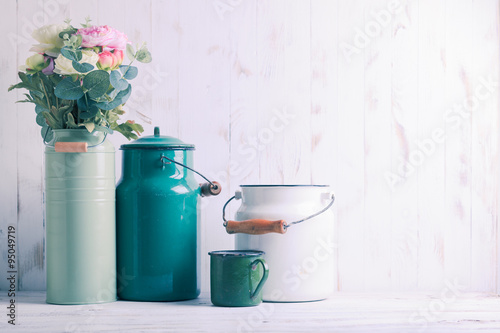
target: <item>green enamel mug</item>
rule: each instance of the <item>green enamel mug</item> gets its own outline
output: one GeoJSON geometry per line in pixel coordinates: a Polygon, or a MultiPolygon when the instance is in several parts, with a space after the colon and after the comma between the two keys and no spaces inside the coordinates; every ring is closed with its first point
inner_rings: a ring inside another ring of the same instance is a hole
{"type": "Polygon", "coordinates": [[[262,289],[268,277],[269,273],[268,265],[263,258],[264,252],[251,250],[226,250],[208,252],[211,258],[210,263],[210,272],[211,300],[213,304],[217,306],[234,307],[258,306],[262,301],[262,289]]]}

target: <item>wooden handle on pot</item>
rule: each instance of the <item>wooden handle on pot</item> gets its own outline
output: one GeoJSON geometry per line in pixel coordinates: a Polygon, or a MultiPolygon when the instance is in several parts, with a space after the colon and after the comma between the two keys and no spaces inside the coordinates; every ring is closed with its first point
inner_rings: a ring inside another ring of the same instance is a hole
{"type": "Polygon", "coordinates": [[[87,142],[56,142],[54,146],[56,152],[87,152],[87,142]]]}
{"type": "Polygon", "coordinates": [[[275,233],[284,234],[286,231],[286,222],[283,220],[277,220],[273,221],[262,219],[249,219],[251,220],[240,221],[236,221],[228,220],[226,226],[226,231],[228,234],[239,233],[243,233],[255,235],[258,235],[270,233],[275,233]]]}

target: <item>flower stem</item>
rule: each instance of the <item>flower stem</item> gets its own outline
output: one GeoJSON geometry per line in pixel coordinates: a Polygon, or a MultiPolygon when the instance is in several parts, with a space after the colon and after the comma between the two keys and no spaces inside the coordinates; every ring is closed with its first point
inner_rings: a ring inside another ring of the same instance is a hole
{"type": "Polygon", "coordinates": [[[43,80],[40,80],[41,85],[44,92],[45,98],[46,96],[47,104],[49,111],[51,111],[51,106],[48,94],[47,93],[45,86],[43,82],[43,80]]]}
{"type": "Polygon", "coordinates": [[[132,64],[136,59],[135,56],[134,58],[128,65],[126,69],[122,75],[120,79],[123,79],[125,75],[128,71],[132,64]]]}

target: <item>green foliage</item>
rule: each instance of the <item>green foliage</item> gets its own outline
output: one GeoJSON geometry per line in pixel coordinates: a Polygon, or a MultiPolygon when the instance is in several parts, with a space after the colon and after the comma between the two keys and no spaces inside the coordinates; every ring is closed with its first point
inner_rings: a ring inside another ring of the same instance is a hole
{"type": "Polygon", "coordinates": [[[61,99],[72,100],[76,100],[80,98],[85,94],[81,86],[79,81],[74,81],[69,77],[62,80],[55,88],[54,93],[57,97],[61,99]]]}
{"type": "Polygon", "coordinates": [[[82,51],[66,46],[61,49],[61,54],[66,58],[73,61],[77,62],[81,60],[82,58],[82,51]]]}
{"type": "Polygon", "coordinates": [[[148,63],[152,61],[152,57],[146,46],[146,43],[142,43],[144,44],[135,52],[135,51],[132,45],[128,44],[127,43],[126,52],[127,56],[131,61],[132,63],[135,59],[136,60],[143,63],[148,63]]]}
{"type": "Polygon", "coordinates": [[[126,79],[124,75],[122,77],[122,75],[119,70],[115,70],[110,73],[110,82],[113,87],[117,90],[119,91],[124,90],[128,88],[129,84],[125,79],[126,79]]]}
{"type": "Polygon", "coordinates": [[[68,27],[68,28],[59,33],[59,37],[62,39],[69,39],[71,35],[75,34],[75,33],[79,30],[71,26],[68,27]]]}
{"type": "Polygon", "coordinates": [[[85,19],[86,22],[81,24],[82,27],[86,28],[92,26],[89,23],[92,21],[88,15],[85,19]]]}
{"type": "MultiPolygon", "coordinates": [[[[62,38],[64,39],[65,48],[67,49],[74,50],[78,50],[81,45],[82,41],[82,36],[80,35],[76,35],[74,34],[70,36],[67,35],[69,34],[64,34],[62,38]]],[[[68,58],[69,59],[73,60],[74,59],[68,58]]],[[[76,29],[75,33],[77,31],[76,29]]],[[[64,54],[63,55],[66,57],[64,54]]]]}
{"type": "MultiPolygon", "coordinates": [[[[115,131],[119,132],[129,139],[136,139],[143,130],[142,126],[132,121],[120,122],[120,117],[125,113],[122,108],[132,93],[132,86],[128,81],[138,77],[138,68],[130,65],[136,60],[145,64],[152,60],[151,55],[144,44],[136,51],[131,45],[127,44],[126,53],[131,62],[127,65],[122,65],[117,69],[110,71],[96,69],[93,64],[82,62],[83,50],[89,50],[98,54],[103,51],[103,47],[82,48],[82,36],[75,33],[79,30],[71,26],[59,33],[59,37],[65,42],[59,54],[70,60],[76,74],[64,75],[55,73],[49,74],[29,69],[18,73],[20,82],[10,86],[7,91],[15,89],[26,89],[25,98],[17,102],[35,103],[36,122],[41,128],[41,134],[45,141],[50,141],[53,137],[53,130],[69,128],[86,128],[89,132],[100,131],[111,134],[115,131]]],[[[44,54],[46,68],[57,58],[53,55],[48,56],[44,54]]],[[[90,19],[86,18],[86,22],[82,27],[90,27],[90,19]]]]}
{"type": "Polygon", "coordinates": [[[89,119],[97,116],[99,109],[94,103],[93,105],[89,106],[88,110],[85,111],[80,113],[80,119],[89,119]]]}
{"type": "Polygon", "coordinates": [[[126,49],[126,54],[130,61],[133,62],[135,59],[135,51],[132,45],[131,44],[127,44],[126,49]]]}
{"type": "Polygon", "coordinates": [[[123,78],[129,80],[133,79],[138,75],[138,71],[137,67],[131,66],[130,65],[128,66],[121,65],[120,68],[121,73],[122,71],[123,77],[123,78]]]}
{"type": "Polygon", "coordinates": [[[67,116],[68,119],[66,125],[67,123],[67,128],[75,129],[78,128],[78,125],[77,125],[73,116],[70,112],[67,116]]]}
{"type": "Polygon", "coordinates": [[[130,122],[126,122],[115,126],[111,126],[112,129],[117,131],[124,135],[127,139],[137,139],[138,137],[137,133],[138,134],[144,131],[143,127],[139,124],[134,123],[130,122]],[[133,133],[136,132],[137,134],[133,133]]]}
{"type": "Polygon", "coordinates": [[[86,73],[92,71],[94,68],[94,66],[88,63],[80,63],[73,60],[72,63],[73,68],[76,70],[80,73],[86,73]]]}
{"type": "Polygon", "coordinates": [[[86,93],[90,99],[95,100],[99,98],[104,95],[107,91],[109,87],[110,83],[109,75],[106,71],[102,70],[97,70],[89,73],[83,78],[83,88],[86,89],[86,93]]]}
{"type": "Polygon", "coordinates": [[[130,85],[125,90],[119,91],[113,99],[105,102],[101,102],[96,104],[100,109],[105,110],[107,111],[112,110],[123,104],[127,101],[130,96],[131,92],[132,89],[130,85]]]}

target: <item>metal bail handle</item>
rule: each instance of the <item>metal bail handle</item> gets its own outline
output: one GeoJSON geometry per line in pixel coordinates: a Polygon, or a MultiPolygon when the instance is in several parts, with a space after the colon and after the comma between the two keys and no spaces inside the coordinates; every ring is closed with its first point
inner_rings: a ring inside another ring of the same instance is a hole
{"type": "Polygon", "coordinates": [[[203,175],[197,171],[189,167],[184,164],[167,157],[162,154],[160,158],[160,159],[164,164],[168,164],[173,163],[181,166],[197,174],[203,178],[208,182],[206,183],[200,184],[200,188],[201,194],[202,197],[207,196],[214,196],[218,195],[221,191],[221,186],[218,182],[214,181],[211,181],[203,175]],[[168,162],[164,161],[167,160],[168,162]]]}
{"type": "Polygon", "coordinates": [[[283,220],[276,220],[274,221],[262,219],[251,219],[242,221],[226,220],[225,213],[226,206],[234,199],[241,199],[241,192],[236,192],[235,196],[231,197],[223,206],[223,226],[225,227],[228,234],[241,233],[256,235],[271,233],[275,233],[284,234],[289,227],[295,224],[301,223],[317,216],[328,210],[333,204],[335,200],[335,197],[333,193],[329,193],[330,198],[331,200],[327,206],[318,212],[302,219],[288,224],[283,220]]]}
{"type": "Polygon", "coordinates": [[[50,145],[46,140],[47,135],[49,130],[49,128],[47,128],[43,140],[44,144],[49,147],[54,148],[56,152],[71,152],[76,153],[87,152],[89,148],[93,148],[99,146],[105,142],[107,135],[105,131],[103,140],[99,143],[95,145],[88,146],[88,142],[57,142],[53,145],[50,145]]]}

